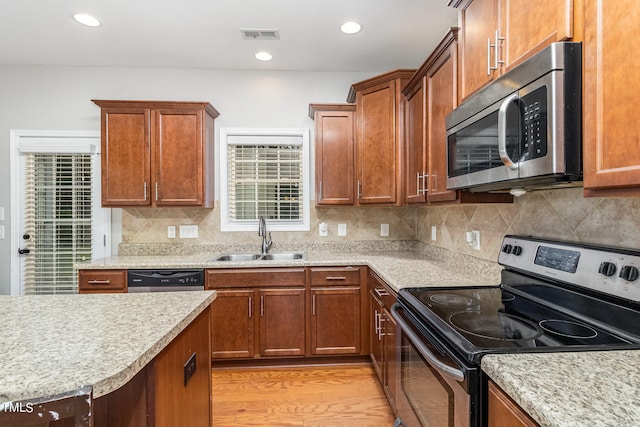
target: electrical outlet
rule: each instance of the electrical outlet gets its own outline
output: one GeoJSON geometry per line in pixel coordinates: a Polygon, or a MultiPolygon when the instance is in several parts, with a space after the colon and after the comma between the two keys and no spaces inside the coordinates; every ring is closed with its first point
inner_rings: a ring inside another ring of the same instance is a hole
{"type": "Polygon", "coordinates": [[[381,224],[380,227],[380,236],[383,237],[388,237],[389,235],[389,224],[381,224]]]}
{"type": "Polygon", "coordinates": [[[168,226],[167,229],[167,237],[171,239],[176,238],[176,227],[174,226],[168,226]]]}
{"type": "Polygon", "coordinates": [[[434,225],[432,225],[431,228],[431,240],[433,241],[437,241],[437,227],[434,225]]]}
{"type": "Polygon", "coordinates": [[[180,225],[179,228],[179,237],[182,238],[198,238],[198,226],[196,225],[180,225]]]}
{"type": "Polygon", "coordinates": [[[338,236],[341,237],[345,237],[347,234],[347,225],[342,223],[340,224],[338,224],[338,236]]]}
{"type": "Polygon", "coordinates": [[[466,232],[466,240],[469,245],[470,246],[475,250],[480,250],[481,246],[480,245],[480,231],[474,230],[466,232]]]}
{"type": "Polygon", "coordinates": [[[319,225],[319,236],[323,237],[327,237],[328,235],[328,224],[325,222],[321,222],[319,225]]]}

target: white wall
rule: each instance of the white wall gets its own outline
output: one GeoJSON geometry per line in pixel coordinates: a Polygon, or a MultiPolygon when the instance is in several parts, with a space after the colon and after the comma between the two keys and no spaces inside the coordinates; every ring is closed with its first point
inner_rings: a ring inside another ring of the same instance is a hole
{"type": "Polygon", "coordinates": [[[372,76],[376,73],[268,72],[179,69],[26,66],[0,66],[0,206],[5,208],[5,239],[0,241],[0,294],[10,294],[10,258],[15,248],[11,247],[10,164],[9,129],[46,130],[100,130],[99,108],[89,101],[92,99],[122,99],[208,101],[221,113],[215,128],[230,126],[244,127],[313,127],[313,122],[308,116],[308,104],[314,102],[345,102],[350,84],[372,76]]]}

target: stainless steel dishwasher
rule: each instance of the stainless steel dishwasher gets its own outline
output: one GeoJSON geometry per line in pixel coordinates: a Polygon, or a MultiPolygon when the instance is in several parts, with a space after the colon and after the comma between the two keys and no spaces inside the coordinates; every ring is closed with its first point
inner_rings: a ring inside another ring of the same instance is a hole
{"type": "Polygon", "coordinates": [[[137,270],[128,270],[128,293],[153,292],[195,291],[200,290],[204,290],[204,269],[141,269],[137,270]]]}

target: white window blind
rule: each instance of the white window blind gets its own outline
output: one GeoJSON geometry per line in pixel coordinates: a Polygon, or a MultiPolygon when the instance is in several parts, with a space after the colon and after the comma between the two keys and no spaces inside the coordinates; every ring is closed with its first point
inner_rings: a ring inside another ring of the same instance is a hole
{"type": "Polygon", "coordinates": [[[29,238],[25,240],[30,253],[25,259],[23,284],[24,294],[48,294],[77,293],[77,273],[73,267],[74,263],[90,259],[92,254],[92,160],[90,154],[49,154],[27,153],[25,157],[24,181],[25,189],[25,206],[24,229],[29,238]]]}
{"type": "Polygon", "coordinates": [[[244,225],[253,230],[259,217],[263,216],[269,223],[270,229],[291,230],[308,229],[309,203],[307,171],[308,167],[308,134],[299,132],[257,132],[236,132],[225,135],[226,163],[226,199],[222,209],[226,208],[226,221],[239,229],[244,225]]]}

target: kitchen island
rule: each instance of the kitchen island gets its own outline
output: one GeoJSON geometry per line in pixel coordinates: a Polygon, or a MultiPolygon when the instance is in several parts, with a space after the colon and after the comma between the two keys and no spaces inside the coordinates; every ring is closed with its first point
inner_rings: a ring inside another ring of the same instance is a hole
{"type": "Polygon", "coordinates": [[[84,295],[0,296],[0,321],[4,328],[0,340],[0,365],[3,371],[0,381],[0,405],[6,406],[7,402],[20,401],[61,394],[86,386],[92,386],[94,426],[111,425],[115,415],[121,418],[128,412],[133,417],[149,418],[156,425],[170,425],[172,417],[181,417],[180,412],[199,412],[199,418],[207,418],[200,425],[210,425],[210,305],[215,297],[215,291],[195,292],[84,295]],[[194,353],[192,372],[187,384],[183,368],[194,353]],[[198,407],[179,406],[195,394],[198,407]],[[171,368],[178,362],[178,369],[171,368]]]}

